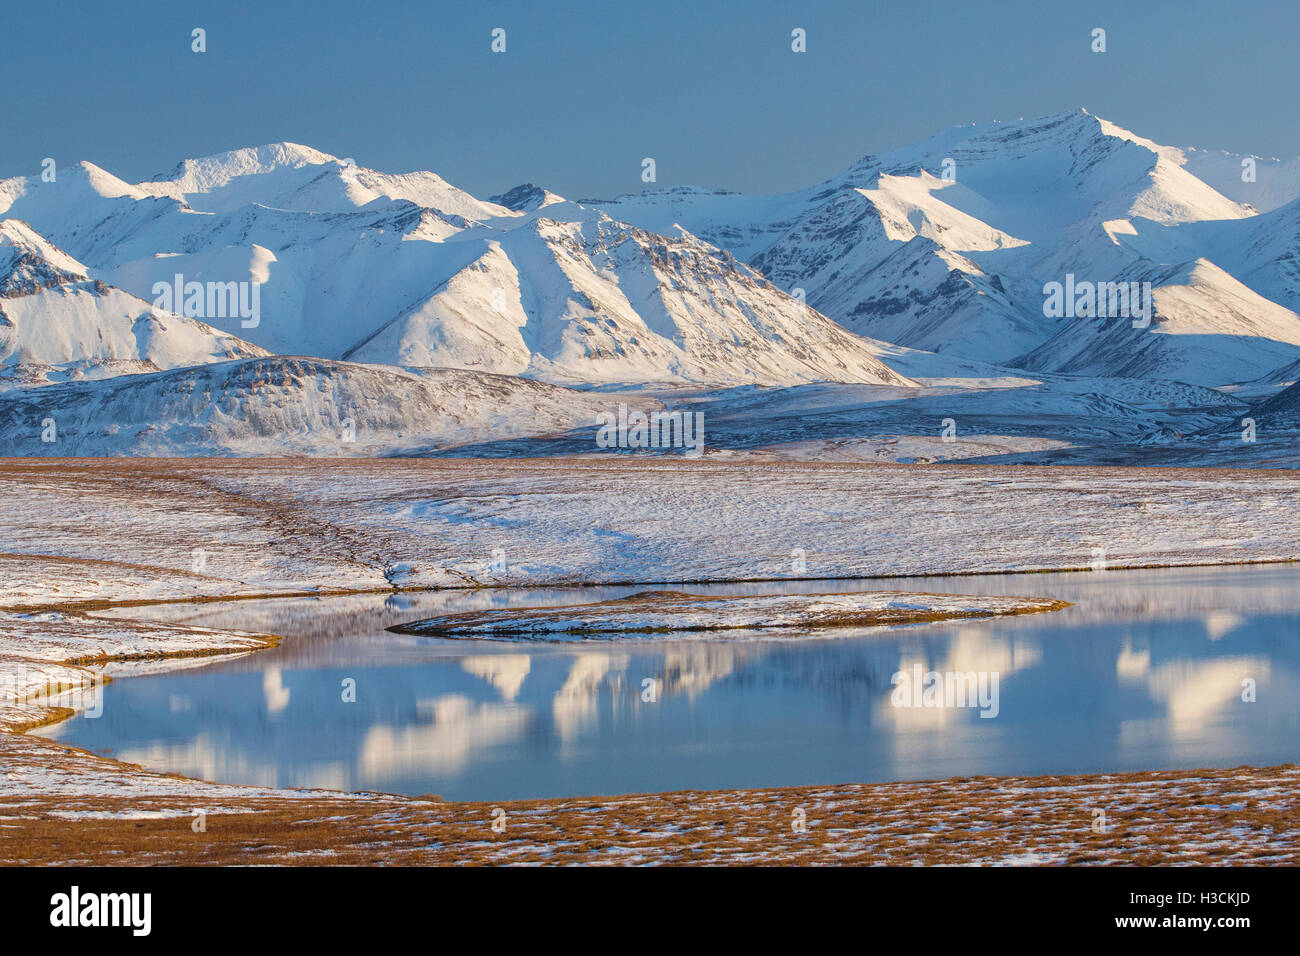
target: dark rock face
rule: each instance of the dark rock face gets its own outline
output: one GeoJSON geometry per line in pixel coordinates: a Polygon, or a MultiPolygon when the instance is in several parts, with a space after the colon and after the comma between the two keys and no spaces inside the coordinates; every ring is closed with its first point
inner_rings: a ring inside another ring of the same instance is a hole
{"type": "Polygon", "coordinates": [[[12,298],[33,294],[44,289],[54,288],[69,283],[82,281],[85,277],[58,269],[43,258],[33,253],[21,253],[11,257],[7,263],[0,261],[0,298],[12,298]]]}
{"type": "Polygon", "coordinates": [[[517,186],[502,194],[490,197],[488,201],[517,212],[531,211],[539,206],[545,198],[545,191],[534,184],[526,183],[517,186]]]}

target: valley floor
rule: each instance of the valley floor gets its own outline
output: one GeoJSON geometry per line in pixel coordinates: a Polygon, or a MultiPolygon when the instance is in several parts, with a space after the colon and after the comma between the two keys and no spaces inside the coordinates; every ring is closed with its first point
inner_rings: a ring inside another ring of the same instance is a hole
{"type": "Polygon", "coordinates": [[[0,680],[0,862],[380,862],[811,863],[1300,862],[1300,770],[1294,767],[811,787],[504,803],[506,832],[493,831],[491,805],[377,795],[236,788],[158,774],[16,733],[59,715],[30,698],[44,686],[87,682],[98,669],[183,666],[201,654],[254,652],[277,638],[146,620],[152,603],[401,588],[844,577],[1300,560],[1300,474],[1273,471],[735,462],[622,456],[612,460],[11,460],[0,463],[0,680]],[[795,832],[800,809],[808,832],[795,832]]]}

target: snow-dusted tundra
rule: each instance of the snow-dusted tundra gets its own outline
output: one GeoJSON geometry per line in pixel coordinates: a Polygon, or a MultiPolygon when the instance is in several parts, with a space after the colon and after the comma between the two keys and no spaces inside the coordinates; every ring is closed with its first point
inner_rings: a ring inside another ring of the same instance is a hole
{"type": "MultiPolygon", "coordinates": [[[[9,729],[51,718],[38,692],[52,682],[85,687],[96,676],[197,663],[166,655],[253,651],[276,638],[151,620],[149,608],[129,603],[396,587],[632,581],[654,582],[1104,567],[1300,558],[1300,477],[1288,472],[768,463],[619,458],[612,460],[16,461],[0,465],[6,539],[0,557],[0,669],[6,681],[0,719],[9,729]]],[[[565,860],[578,834],[599,835],[645,861],[890,858],[896,862],[958,858],[1011,862],[1133,858],[1136,846],[1162,860],[1260,858],[1255,842],[1221,841],[1222,827],[1245,825],[1206,811],[1186,819],[1179,800],[1232,804],[1243,790],[1270,822],[1267,859],[1294,859],[1296,834],[1276,821],[1294,818],[1296,787],[1276,770],[1029,780],[931,790],[915,785],[672,796],[511,804],[531,821],[498,845],[482,839],[472,818],[491,808],[362,795],[269,791],[207,784],[150,774],[31,738],[1,732],[0,806],[11,819],[8,859],[62,860],[42,834],[73,819],[89,842],[77,858],[103,862],[116,847],[155,860],[337,860],[565,860]],[[1082,846],[1077,829],[1057,824],[1060,808],[1092,800],[1098,787],[1119,805],[1162,807],[1161,822],[1099,848],[1082,846]],[[954,834],[938,848],[896,844],[897,829],[945,833],[966,812],[987,813],[1003,821],[976,841],[954,834]],[[788,847],[789,800],[809,803],[826,828],[810,846],[788,847]],[[198,805],[223,822],[225,836],[187,848],[174,838],[198,805]],[[784,805],[784,824],[768,840],[720,839],[707,821],[723,806],[746,828],[774,828],[784,805]],[[1034,822],[1035,853],[1025,856],[1022,827],[1034,822]],[[665,843],[644,836],[670,825],[681,836],[665,843]],[[867,811],[880,827],[852,823],[867,811]]],[[[997,608],[977,599],[908,593],[902,577],[895,595],[863,594],[851,608],[817,596],[775,609],[797,629],[816,617],[886,608],[978,614],[997,608]]],[[[762,603],[725,601],[732,625],[769,621],[762,603]]],[[[695,600],[696,623],[719,622],[695,600]]],[[[592,849],[589,861],[626,859],[592,849]]],[[[78,705],[76,694],[51,703],[78,705]]]]}

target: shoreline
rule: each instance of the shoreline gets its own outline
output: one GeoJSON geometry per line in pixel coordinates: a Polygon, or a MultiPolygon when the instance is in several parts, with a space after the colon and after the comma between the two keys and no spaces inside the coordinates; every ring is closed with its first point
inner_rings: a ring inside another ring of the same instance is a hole
{"type": "Polygon", "coordinates": [[[1300,765],[1098,774],[952,778],[937,780],[517,800],[447,802],[435,797],[211,785],[148,770],[39,738],[0,733],[0,751],[9,767],[88,777],[86,788],[69,779],[60,793],[0,794],[0,819],[6,824],[4,865],[443,865],[460,864],[571,865],[1143,865],[1300,864],[1300,765]]]}
{"type": "MultiPolygon", "coordinates": [[[[468,590],[477,589],[410,587],[406,588],[284,592],[147,601],[107,601],[0,607],[0,614],[20,614],[47,613],[87,616],[89,611],[162,606],[222,604],[256,600],[261,601],[468,590]]],[[[192,649],[88,655],[46,662],[55,667],[72,668],[145,662],[159,663],[255,653],[279,646],[285,638],[280,634],[220,631],[204,628],[201,633],[237,634],[240,639],[257,641],[242,647],[218,646],[192,649]]],[[[78,708],[42,703],[41,699],[50,697],[48,683],[11,702],[0,698],[0,733],[23,734],[59,723],[77,714],[78,708]],[[5,704],[32,703],[41,711],[27,722],[7,722],[4,717],[5,704]]],[[[906,620],[891,621],[886,624],[856,624],[852,627],[905,627],[923,624],[1054,612],[1070,606],[1070,602],[1047,598],[1023,598],[1017,600],[1042,602],[1043,606],[991,612],[974,610],[957,613],[938,613],[921,609],[913,610],[906,620]]],[[[131,623],[147,625],[155,622],[115,617],[113,623],[130,627],[131,623]]],[[[420,633],[401,629],[418,625],[420,620],[386,629],[395,633],[420,633]]],[[[891,592],[910,597],[946,597],[928,592],[891,592]]],[[[78,686],[70,683],[65,690],[60,682],[57,697],[78,692],[78,686]]],[[[112,676],[99,674],[101,686],[114,681],[112,676]]],[[[0,679],[5,676],[5,658],[0,656],[0,679]]],[[[835,628],[822,625],[815,630],[831,630],[835,628]]],[[[538,586],[533,590],[555,590],[538,586]]],[[[713,633],[705,628],[699,633],[713,633]]]]}

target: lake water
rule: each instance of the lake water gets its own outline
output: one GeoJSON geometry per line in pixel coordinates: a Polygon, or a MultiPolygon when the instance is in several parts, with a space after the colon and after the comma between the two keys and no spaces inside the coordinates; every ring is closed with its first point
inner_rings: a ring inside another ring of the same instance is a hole
{"type": "Polygon", "coordinates": [[[420,593],[131,609],[121,613],[283,634],[281,647],[241,657],[198,661],[184,670],[116,679],[104,689],[102,717],[78,717],[41,731],[47,736],[161,770],[232,783],[437,794],[449,799],[479,800],[998,775],[1266,765],[1300,761],[1300,565],[681,587],[696,594],[908,590],[954,593],[1047,596],[1075,602],[1064,611],[1020,617],[853,632],[830,638],[737,642],[717,640],[560,644],[453,641],[391,634],[384,627],[438,613],[491,607],[576,603],[634,593],[644,587],[420,593]],[[983,718],[976,707],[894,707],[892,678],[928,671],[997,675],[997,716],[983,718]],[[348,680],[355,682],[355,701],[344,700],[348,680]]]}

